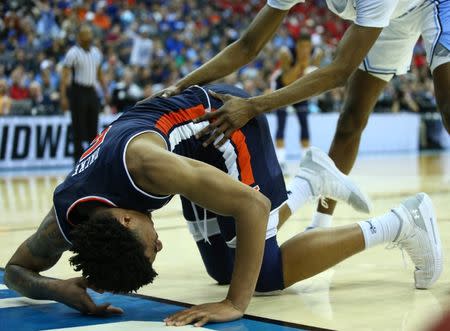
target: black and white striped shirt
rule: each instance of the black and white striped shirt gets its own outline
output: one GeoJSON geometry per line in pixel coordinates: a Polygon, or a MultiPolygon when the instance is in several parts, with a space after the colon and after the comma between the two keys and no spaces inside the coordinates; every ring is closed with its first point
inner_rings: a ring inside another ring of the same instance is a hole
{"type": "Polygon", "coordinates": [[[68,51],[64,60],[63,65],[74,69],[74,74],[73,81],[78,84],[85,86],[94,86],[96,82],[97,78],[97,71],[102,61],[102,55],[98,48],[94,46],[90,47],[89,52],[77,45],[73,45],[68,51]]]}

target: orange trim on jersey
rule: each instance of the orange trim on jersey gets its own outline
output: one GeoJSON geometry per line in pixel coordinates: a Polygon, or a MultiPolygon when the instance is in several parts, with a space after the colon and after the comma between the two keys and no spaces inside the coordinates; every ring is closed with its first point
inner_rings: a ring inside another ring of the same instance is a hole
{"type": "Polygon", "coordinates": [[[231,135],[230,139],[233,143],[236,149],[237,155],[237,161],[239,166],[240,172],[241,182],[247,185],[254,185],[255,181],[251,164],[251,156],[246,142],[246,138],[244,134],[243,134],[241,130],[237,130],[231,135]]]}
{"type": "Polygon", "coordinates": [[[110,129],[111,127],[111,125],[106,128],[99,134],[95,137],[91,144],[91,145],[82,155],[79,161],[81,161],[91,154],[98,146],[102,144],[106,135],[110,129]]]}
{"type": "MultiPolygon", "coordinates": [[[[240,171],[241,182],[247,185],[253,185],[255,181],[251,164],[251,158],[246,141],[245,135],[243,134],[241,130],[237,130],[231,135],[230,139],[233,143],[236,149],[237,159],[240,171]]],[[[201,104],[187,109],[180,109],[164,115],[157,121],[155,127],[165,134],[167,135],[174,127],[182,123],[192,121],[192,120],[205,114],[205,106],[201,104]]],[[[212,109],[214,112],[216,109],[212,109]]]]}
{"type": "Polygon", "coordinates": [[[201,104],[187,109],[180,109],[176,111],[171,112],[162,116],[156,123],[155,127],[165,134],[167,135],[174,127],[182,123],[192,121],[192,120],[205,114],[205,107],[201,104]]]}
{"type": "Polygon", "coordinates": [[[76,225],[72,223],[69,218],[70,213],[74,207],[75,207],[80,203],[91,201],[97,201],[108,205],[112,207],[116,207],[116,205],[112,202],[107,199],[101,197],[93,196],[86,196],[88,197],[81,198],[72,203],[72,204],[68,209],[66,213],[66,219],[69,224],[73,226],[75,226],[76,225]]]}

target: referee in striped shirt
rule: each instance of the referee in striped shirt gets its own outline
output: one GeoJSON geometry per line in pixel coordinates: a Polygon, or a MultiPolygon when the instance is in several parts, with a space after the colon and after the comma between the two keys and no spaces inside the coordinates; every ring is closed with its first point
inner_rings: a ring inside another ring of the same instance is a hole
{"type": "Polygon", "coordinates": [[[98,115],[101,107],[99,98],[96,92],[95,86],[97,78],[105,92],[106,91],[101,70],[102,54],[98,48],[92,45],[92,30],[87,24],[80,27],[78,34],[78,43],[70,48],[65,57],[63,64],[63,68],[61,84],[61,106],[63,110],[67,110],[69,105],[71,112],[73,137],[74,145],[74,159],[77,163],[83,152],[84,148],[83,144],[89,144],[96,136],[98,129],[98,115]],[[73,76],[70,84],[69,80],[69,76],[73,76]]]}

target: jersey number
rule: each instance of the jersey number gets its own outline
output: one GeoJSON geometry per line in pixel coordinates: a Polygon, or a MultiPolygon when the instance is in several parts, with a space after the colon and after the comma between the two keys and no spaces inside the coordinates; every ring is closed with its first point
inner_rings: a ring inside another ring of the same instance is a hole
{"type": "Polygon", "coordinates": [[[101,133],[97,135],[91,143],[90,147],[83,153],[79,161],[81,161],[85,159],[87,157],[100,146],[103,142],[108,131],[110,130],[111,126],[106,127],[101,133]]]}

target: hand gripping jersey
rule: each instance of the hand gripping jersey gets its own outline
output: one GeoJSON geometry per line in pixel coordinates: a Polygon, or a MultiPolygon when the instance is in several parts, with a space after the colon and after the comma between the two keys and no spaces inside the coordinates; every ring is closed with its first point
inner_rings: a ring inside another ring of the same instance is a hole
{"type": "Polygon", "coordinates": [[[207,112],[216,110],[222,105],[220,101],[209,96],[205,89],[210,89],[220,93],[228,93],[243,97],[249,97],[245,92],[232,86],[216,84],[205,88],[194,86],[177,96],[165,99],[155,98],[147,102],[137,105],[126,112],[100,133],[85,152],[62,184],[57,187],[54,193],[54,205],[59,225],[66,239],[70,243],[70,229],[77,224],[71,217],[71,211],[82,202],[95,201],[111,206],[146,212],[161,208],[171,200],[172,196],[159,196],[150,192],[145,192],[135,185],[127,169],[125,156],[128,144],[134,137],[147,132],[153,132],[161,136],[167,144],[168,150],[179,155],[207,163],[225,172],[233,178],[262,192],[271,200],[273,210],[279,207],[287,198],[282,173],[276,158],[267,122],[265,116],[260,116],[252,120],[240,130],[234,133],[224,146],[217,148],[213,146],[202,147],[203,140],[195,139],[195,134],[205,127],[208,123],[195,124],[191,121],[207,112]]]}

